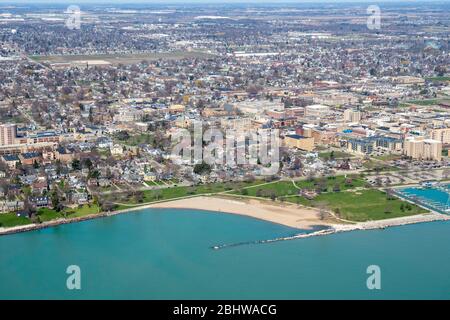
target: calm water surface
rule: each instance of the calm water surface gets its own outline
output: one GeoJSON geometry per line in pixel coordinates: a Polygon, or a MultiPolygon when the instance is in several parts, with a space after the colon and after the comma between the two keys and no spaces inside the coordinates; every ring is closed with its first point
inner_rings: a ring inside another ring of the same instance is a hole
{"type": "Polygon", "coordinates": [[[26,233],[0,237],[0,299],[31,298],[46,299],[50,298],[73,299],[89,298],[116,299],[194,299],[198,298],[221,299],[331,299],[430,298],[450,299],[450,222],[421,224],[376,231],[365,231],[259,245],[244,245],[216,251],[210,246],[274,238],[296,234],[298,230],[240,216],[190,210],[163,210],[149,209],[132,214],[122,215],[26,233]],[[82,288],[79,292],[66,290],[66,268],[70,265],[80,265],[82,276],[82,288]],[[370,265],[380,265],[382,273],[382,291],[369,291],[366,286],[366,268],[370,265]]]}

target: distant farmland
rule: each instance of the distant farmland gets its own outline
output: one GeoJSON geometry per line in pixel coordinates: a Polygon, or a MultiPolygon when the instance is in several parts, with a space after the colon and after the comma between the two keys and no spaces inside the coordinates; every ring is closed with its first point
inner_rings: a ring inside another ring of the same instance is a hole
{"type": "Polygon", "coordinates": [[[162,59],[169,60],[176,60],[188,58],[210,58],[215,56],[208,53],[196,51],[176,51],[178,52],[156,53],[123,54],[105,54],[83,55],[62,55],[40,56],[31,56],[30,58],[39,62],[46,62],[51,64],[60,63],[67,63],[83,61],[105,61],[114,64],[132,64],[139,63],[144,60],[148,60],[149,61],[162,59]]]}

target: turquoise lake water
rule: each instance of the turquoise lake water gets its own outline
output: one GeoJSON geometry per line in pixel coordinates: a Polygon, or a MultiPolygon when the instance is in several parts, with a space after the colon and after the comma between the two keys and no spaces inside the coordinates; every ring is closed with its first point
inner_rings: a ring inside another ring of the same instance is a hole
{"type": "Polygon", "coordinates": [[[214,251],[210,246],[274,238],[296,234],[298,230],[240,216],[188,210],[150,210],[25,233],[0,237],[0,299],[32,298],[87,299],[97,298],[106,299],[293,299],[411,299],[450,299],[450,222],[441,222],[398,227],[385,230],[366,231],[258,245],[245,245],[214,251]],[[81,269],[81,291],[66,290],[66,267],[77,264],[81,269]],[[366,286],[368,265],[380,265],[382,289],[378,291],[369,291],[366,286]]]}

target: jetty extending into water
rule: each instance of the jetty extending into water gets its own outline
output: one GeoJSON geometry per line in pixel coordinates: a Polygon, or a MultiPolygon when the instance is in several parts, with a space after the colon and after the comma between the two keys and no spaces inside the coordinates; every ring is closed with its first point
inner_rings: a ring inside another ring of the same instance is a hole
{"type": "Polygon", "coordinates": [[[431,213],[429,214],[424,214],[413,216],[404,217],[375,221],[364,222],[353,224],[339,225],[335,225],[326,229],[316,231],[307,233],[303,233],[291,236],[272,239],[238,243],[217,245],[212,247],[211,249],[216,250],[224,249],[243,245],[262,244],[266,244],[283,241],[288,241],[335,234],[346,232],[369,230],[385,229],[391,227],[401,226],[422,223],[441,221],[450,221],[450,216],[437,213],[431,213]]]}

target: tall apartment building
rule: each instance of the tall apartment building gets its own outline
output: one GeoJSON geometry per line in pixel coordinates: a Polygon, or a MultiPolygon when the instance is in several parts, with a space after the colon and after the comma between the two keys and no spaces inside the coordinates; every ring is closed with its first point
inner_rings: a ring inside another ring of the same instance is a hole
{"type": "Polygon", "coordinates": [[[414,159],[434,160],[441,161],[442,157],[442,142],[437,140],[430,139],[426,139],[423,137],[408,137],[404,143],[404,153],[408,156],[412,157],[414,159]]]}
{"type": "Polygon", "coordinates": [[[310,105],[305,108],[305,116],[310,117],[322,117],[327,115],[330,113],[330,109],[328,106],[322,105],[310,105]]]}
{"type": "Polygon", "coordinates": [[[439,129],[434,129],[430,131],[430,138],[434,140],[440,141],[444,144],[450,144],[450,128],[437,128],[439,129]]]}
{"type": "Polygon", "coordinates": [[[4,124],[0,125],[0,145],[3,146],[11,145],[15,144],[15,142],[17,135],[17,126],[14,124],[4,124]]]}
{"type": "Polygon", "coordinates": [[[353,109],[346,109],[344,112],[344,121],[348,123],[356,123],[361,121],[362,117],[362,115],[360,111],[353,109]]]}

